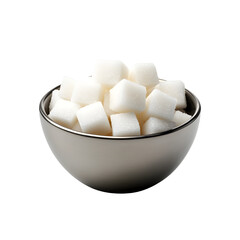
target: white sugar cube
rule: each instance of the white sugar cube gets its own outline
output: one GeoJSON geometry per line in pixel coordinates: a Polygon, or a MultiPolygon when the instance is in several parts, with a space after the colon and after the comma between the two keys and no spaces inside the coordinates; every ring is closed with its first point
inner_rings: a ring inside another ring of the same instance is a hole
{"type": "Polygon", "coordinates": [[[176,110],[174,116],[173,121],[177,124],[175,125],[179,126],[185,123],[190,120],[190,119],[192,116],[186,113],[184,113],[180,111],[177,110],[177,112],[176,110]]]}
{"type": "Polygon", "coordinates": [[[146,89],[145,87],[138,84],[125,79],[123,79],[113,87],[110,91],[110,108],[112,111],[119,112],[133,112],[137,113],[143,111],[145,107],[146,95],[146,89]]]}
{"type": "Polygon", "coordinates": [[[52,110],[58,100],[61,99],[59,95],[59,90],[57,89],[53,91],[52,94],[49,106],[49,112],[52,110]]]}
{"type": "Polygon", "coordinates": [[[64,99],[67,100],[71,100],[73,90],[75,86],[76,81],[73,79],[68,77],[64,77],[62,82],[60,88],[59,96],[64,99]]]}
{"type": "Polygon", "coordinates": [[[128,70],[126,66],[120,61],[116,60],[99,60],[95,65],[93,73],[93,78],[98,82],[109,87],[111,87],[113,86],[122,79],[128,77],[128,70]]]}
{"type": "Polygon", "coordinates": [[[67,100],[59,99],[61,100],[58,100],[53,108],[50,113],[49,116],[52,120],[61,125],[68,128],[72,128],[76,122],[77,120],[76,116],[76,112],[80,107],[80,106],[67,100]]]}
{"type": "Polygon", "coordinates": [[[110,102],[110,93],[108,91],[104,94],[104,98],[103,103],[104,109],[107,115],[109,116],[113,114],[115,114],[115,112],[111,110],[109,106],[110,102]]]}
{"type": "Polygon", "coordinates": [[[160,118],[171,121],[173,118],[175,111],[176,103],[176,99],[160,91],[161,90],[154,89],[147,98],[146,101],[146,107],[144,112],[143,113],[146,119],[149,117],[153,117],[160,118]]]}
{"type": "Polygon", "coordinates": [[[81,105],[85,105],[93,103],[102,100],[102,96],[103,92],[102,88],[100,84],[94,81],[90,78],[89,78],[85,80],[87,81],[81,81],[77,82],[75,87],[73,91],[71,101],[81,105]]]}
{"type": "Polygon", "coordinates": [[[144,135],[148,134],[159,133],[170,130],[171,129],[175,127],[177,125],[174,122],[161,119],[156,118],[154,117],[150,117],[144,124],[142,130],[142,134],[144,135]]]}
{"type": "Polygon", "coordinates": [[[120,113],[118,114],[114,114],[110,116],[112,127],[112,135],[115,136],[133,136],[140,135],[140,128],[136,115],[133,113],[120,113]]]}
{"type": "Polygon", "coordinates": [[[129,75],[130,80],[134,81],[138,83],[147,87],[150,87],[155,85],[159,82],[157,73],[156,68],[153,63],[138,63],[134,65],[130,71],[130,77],[129,75]]]}
{"type": "Polygon", "coordinates": [[[105,135],[111,132],[111,129],[108,118],[104,110],[103,106],[101,102],[95,102],[79,109],[76,114],[81,128],[82,132],[87,133],[94,134],[105,135]]]}
{"type": "Polygon", "coordinates": [[[186,102],[185,91],[185,86],[183,82],[178,80],[174,81],[163,81],[159,82],[159,84],[155,86],[155,88],[164,92],[177,99],[177,103],[176,107],[177,109],[181,109],[186,108],[187,104],[186,102]]]}

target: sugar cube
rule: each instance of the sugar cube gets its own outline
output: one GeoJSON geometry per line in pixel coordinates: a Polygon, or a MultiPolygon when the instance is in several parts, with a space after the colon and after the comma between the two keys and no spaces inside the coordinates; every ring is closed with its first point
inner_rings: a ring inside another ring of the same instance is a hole
{"type": "Polygon", "coordinates": [[[114,86],[110,91],[110,108],[112,111],[119,112],[135,112],[135,113],[143,111],[145,107],[146,95],[146,89],[145,87],[138,84],[125,79],[123,79],[114,86]]]}
{"type": "Polygon", "coordinates": [[[150,87],[155,85],[158,84],[158,77],[157,73],[156,68],[153,63],[136,63],[132,68],[130,72],[130,77],[129,75],[130,80],[134,81],[138,83],[147,87],[150,87]]]}
{"type": "Polygon", "coordinates": [[[149,117],[153,117],[160,118],[171,121],[173,118],[175,111],[176,103],[176,99],[160,91],[161,90],[154,89],[147,98],[146,101],[146,107],[143,113],[146,119],[149,117]]]}
{"type": "Polygon", "coordinates": [[[79,132],[110,136],[136,136],[142,134],[148,134],[166,131],[189,121],[191,116],[183,112],[187,105],[185,93],[185,87],[183,81],[167,81],[159,79],[155,65],[152,63],[137,63],[129,70],[127,66],[122,62],[118,60],[99,60],[95,65],[92,77],[84,78],[77,82],[71,78],[64,77],[59,90],[53,90],[49,106],[49,117],[57,123],[79,132]]]}
{"type": "Polygon", "coordinates": [[[154,117],[150,117],[144,124],[142,129],[142,133],[143,135],[156,133],[160,133],[171,129],[175,127],[177,125],[174,122],[165,120],[163,119],[156,118],[154,117]]]}
{"type": "Polygon", "coordinates": [[[49,106],[49,112],[52,110],[58,100],[61,99],[59,95],[59,90],[57,89],[53,91],[52,94],[49,106]]]}
{"type": "Polygon", "coordinates": [[[81,105],[85,105],[93,103],[102,100],[102,96],[103,92],[102,88],[100,84],[94,81],[90,78],[89,78],[85,81],[78,81],[73,91],[71,101],[81,105]]]}
{"type": "Polygon", "coordinates": [[[71,100],[73,90],[75,86],[76,81],[73,79],[68,77],[64,77],[62,82],[60,88],[59,96],[64,99],[67,100],[71,100]]]}
{"type": "Polygon", "coordinates": [[[104,110],[103,106],[101,102],[97,102],[90,104],[79,109],[76,114],[77,116],[78,121],[80,125],[82,132],[87,133],[93,134],[106,135],[111,132],[111,129],[109,121],[107,116],[104,110]]]}
{"type": "Polygon", "coordinates": [[[186,102],[185,91],[185,86],[183,82],[178,80],[174,80],[176,81],[160,81],[158,85],[155,86],[155,89],[161,90],[163,92],[177,99],[176,109],[181,109],[186,108],[187,104],[186,102]]]}
{"type": "Polygon", "coordinates": [[[128,70],[126,66],[121,61],[115,60],[99,60],[95,65],[92,77],[98,82],[109,87],[111,87],[113,86],[122,79],[128,77],[128,70]]]}
{"type": "Polygon", "coordinates": [[[50,112],[49,117],[50,118],[57,123],[63,126],[68,128],[72,128],[76,122],[77,120],[76,116],[76,112],[80,107],[80,106],[74,103],[67,100],[59,99],[61,100],[58,100],[53,108],[50,112]]]}
{"type": "Polygon", "coordinates": [[[185,123],[190,120],[191,117],[192,116],[186,113],[181,112],[181,111],[178,110],[176,111],[175,112],[173,120],[176,124],[178,126],[179,126],[185,123]]]}
{"type": "Polygon", "coordinates": [[[120,113],[118,114],[114,114],[110,116],[112,127],[112,135],[115,136],[133,136],[140,135],[140,128],[136,115],[133,113],[120,113]]]}

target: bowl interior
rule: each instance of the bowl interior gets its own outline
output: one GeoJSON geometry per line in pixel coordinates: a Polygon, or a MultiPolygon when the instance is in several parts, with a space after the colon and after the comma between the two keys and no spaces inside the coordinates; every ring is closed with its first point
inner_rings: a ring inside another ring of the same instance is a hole
{"type": "Polygon", "coordinates": [[[78,132],[75,131],[64,127],[54,122],[48,117],[49,111],[49,106],[52,94],[53,91],[60,88],[60,85],[51,90],[47,93],[45,94],[40,103],[40,112],[46,120],[57,127],[70,132],[90,137],[108,138],[115,139],[127,139],[136,138],[149,137],[162,135],[167,134],[182,128],[186,126],[192,122],[196,120],[199,115],[201,110],[201,106],[199,101],[195,95],[188,90],[186,89],[185,91],[187,104],[187,108],[183,110],[188,114],[192,116],[190,120],[183,124],[177,127],[162,133],[155,133],[153,134],[128,137],[120,137],[106,136],[90,134],[78,132]]]}

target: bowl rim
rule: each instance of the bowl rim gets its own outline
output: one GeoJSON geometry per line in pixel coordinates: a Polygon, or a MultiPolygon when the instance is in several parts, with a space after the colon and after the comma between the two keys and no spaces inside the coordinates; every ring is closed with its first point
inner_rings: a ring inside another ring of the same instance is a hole
{"type": "Polygon", "coordinates": [[[121,136],[123,137],[115,136],[110,136],[98,135],[80,132],[67,128],[58,124],[49,118],[44,108],[44,104],[47,97],[55,90],[59,89],[61,85],[58,85],[46,93],[42,98],[39,105],[39,110],[40,114],[48,123],[57,128],[64,131],[69,132],[67,133],[78,135],[83,137],[94,138],[109,140],[132,140],[148,138],[157,137],[170,134],[178,131],[188,126],[194,122],[199,116],[201,111],[201,106],[200,102],[196,96],[191,92],[185,88],[185,92],[191,96],[192,98],[196,100],[196,110],[192,116],[188,121],[181,125],[169,130],[163,132],[144,135],[134,136],[121,136]]]}

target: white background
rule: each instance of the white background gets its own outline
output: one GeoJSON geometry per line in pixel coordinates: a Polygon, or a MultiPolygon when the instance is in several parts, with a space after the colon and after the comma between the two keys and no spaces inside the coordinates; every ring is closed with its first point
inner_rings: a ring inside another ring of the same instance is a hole
{"type": "Polygon", "coordinates": [[[159,1],[124,1],[90,0],[86,1],[20,0],[0,0],[0,100],[1,104],[0,131],[1,142],[0,163],[0,239],[122,239],[240,239],[240,188],[239,125],[240,35],[239,31],[240,13],[239,1],[220,1],[207,0],[197,1],[177,0],[159,1]],[[177,170],[161,183],[147,190],[132,194],[110,194],[94,190],[80,183],[64,170],[52,154],[45,140],[39,120],[38,105],[42,96],[52,88],[60,84],[63,76],[79,77],[91,74],[91,68],[95,60],[100,58],[107,59],[118,59],[128,62],[152,62],[156,65],[159,77],[169,80],[179,79],[185,82],[186,87],[197,95],[202,105],[202,114],[198,133],[194,143],[187,156],[177,170]]]}

